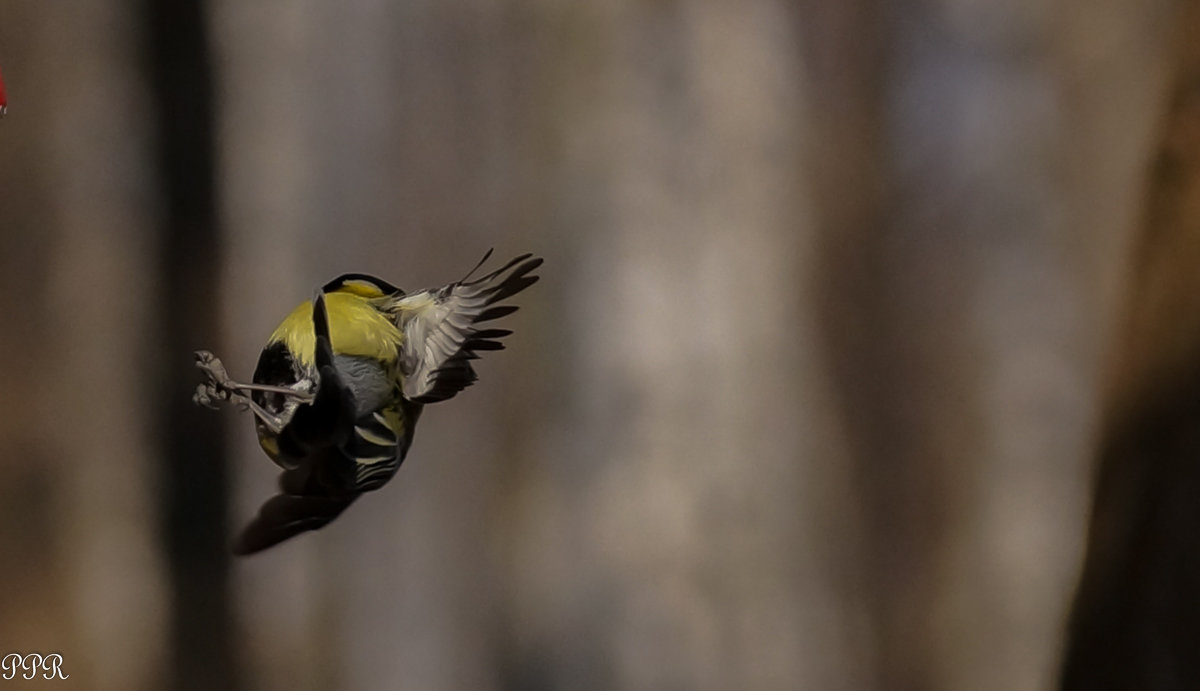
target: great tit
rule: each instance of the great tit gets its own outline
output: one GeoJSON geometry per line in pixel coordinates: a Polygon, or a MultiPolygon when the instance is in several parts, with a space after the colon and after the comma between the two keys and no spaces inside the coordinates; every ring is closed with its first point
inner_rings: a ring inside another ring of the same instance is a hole
{"type": "Polygon", "coordinates": [[[480,324],[511,314],[517,307],[496,304],[538,281],[532,273],[543,261],[527,253],[475,281],[469,279],[491,254],[490,250],[468,276],[440,288],[408,293],[372,275],[352,273],[336,277],[290,313],[269,337],[249,385],[232,381],[218,358],[208,351],[196,351],[196,364],[207,376],[193,397],[197,403],[211,407],[225,401],[253,412],[259,443],[266,454],[282,469],[279,494],[269,499],[232,545],[234,554],[256,553],[300,533],[324,527],[364,492],[380,488],[394,476],[412,443],[414,428],[425,404],[447,400],[477,380],[471,362],[480,351],[504,349],[499,339],[512,333],[506,329],[480,328],[480,324]]]}

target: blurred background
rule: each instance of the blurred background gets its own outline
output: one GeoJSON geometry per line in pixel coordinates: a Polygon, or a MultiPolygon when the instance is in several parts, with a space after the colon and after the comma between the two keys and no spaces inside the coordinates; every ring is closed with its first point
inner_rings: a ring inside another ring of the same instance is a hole
{"type": "MultiPolygon", "coordinates": [[[[1068,649],[1087,670],[1134,648],[1161,662],[1200,639],[1189,622],[1153,638],[1164,610],[1194,616],[1195,560],[1162,558],[1160,571],[1128,567],[1158,520],[1200,526],[1200,517],[1127,519],[1173,485],[1168,473],[1113,504],[1111,542],[1086,548],[1096,469],[1155,466],[1155,455],[1109,451],[1124,411],[1161,398],[1139,372],[1169,383],[1198,350],[1198,286],[1200,205],[1184,194],[1200,143],[1196,4],[1154,0],[800,0],[440,1],[0,0],[0,60],[11,106],[0,127],[0,357],[0,651],[61,652],[73,689],[411,690],[1046,689],[1058,686],[1068,649]],[[490,246],[501,260],[526,251],[546,257],[541,282],[518,298],[507,350],[481,360],[479,385],[426,412],[401,473],[325,529],[249,559],[231,560],[226,545],[275,485],[275,469],[256,446],[249,415],[194,408],[192,350],[212,349],[243,379],[275,324],[316,286],[345,271],[370,272],[410,290],[460,278],[490,246]],[[1068,620],[1085,557],[1098,574],[1075,627],[1112,634],[1068,645],[1068,620]],[[1134,581],[1180,602],[1133,602],[1114,620],[1106,597],[1137,591],[1134,581]],[[1155,158],[1163,148],[1181,152],[1174,168],[1155,158]]],[[[1169,663],[1120,688],[1193,688],[1169,663]]],[[[1198,457],[1194,441],[1173,445],[1176,471],[1198,457]]],[[[1186,531],[1164,548],[1171,555],[1190,555],[1186,531]]]]}

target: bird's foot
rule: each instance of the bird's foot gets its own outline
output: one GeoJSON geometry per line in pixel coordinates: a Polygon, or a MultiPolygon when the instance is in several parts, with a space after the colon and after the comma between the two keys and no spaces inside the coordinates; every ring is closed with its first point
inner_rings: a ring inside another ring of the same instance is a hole
{"type": "Polygon", "coordinates": [[[215,409],[219,408],[220,404],[225,403],[234,405],[241,410],[256,408],[251,399],[243,393],[248,387],[232,380],[221,360],[209,351],[201,350],[195,352],[195,364],[206,376],[206,380],[197,386],[193,399],[196,404],[215,409]]]}

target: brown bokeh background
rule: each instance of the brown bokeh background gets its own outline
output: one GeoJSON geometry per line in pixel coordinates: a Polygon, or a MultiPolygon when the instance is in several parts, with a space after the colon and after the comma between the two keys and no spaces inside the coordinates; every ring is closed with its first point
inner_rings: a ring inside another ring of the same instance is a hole
{"type": "MultiPolygon", "coordinates": [[[[1160,150],[1196,151],[1194,84],[1173,46],[1196,43],[1195,3],[1163,0],[960,0],[496,2],[0,0],[0,57],[11,109],[0,125],[0,357],[0,650],[62,652],[71,689],[877,690],[1048,690],[1059,683],[1072,600],[1085,558],[1093,478],[1128,400],[1159,395],[1137,373],[1171,380],[1200,342],[1190,325],[1200,292],[1190,200],[1154,196],[1187,176],[1151,166],[1160,150]],[[310,290],[342,271],[370,272],[411,290],[459,278],[491,246],[501,258],[528,251],[546,257],[542,282],[520,297],[508,351],[483,358],[479,386],[427,411],[398,478],[325,529],[254,558],[232,561],[224,547],[275,483],[246,416],[191,407],[191,350],[213,348],[238,376],[248,376],[268,332],[310,290]],[[1154,234],[1168,215],[1178,233],[1154,234]]],[[[1190,629],[1165,642],[1097,637],[1117,652],[1144,643],[1152,659],[1185,653],[1190,629]]],[[[1116,509],[1114,545],[1155,534],[1160,524],[1126,522],[1116,509]]],[[[1177,669],[1118,688],[1191,688],[1177,669]]],[[[1130,589],[1102,577],[1080,607],[1130,589]]],[[[1116,547],[1087,562],[1098,570],[1136,558],[1116,547]]],[[[1186,612],[1194,576],[1153,586],[1178,590],[1186,612]]]]}

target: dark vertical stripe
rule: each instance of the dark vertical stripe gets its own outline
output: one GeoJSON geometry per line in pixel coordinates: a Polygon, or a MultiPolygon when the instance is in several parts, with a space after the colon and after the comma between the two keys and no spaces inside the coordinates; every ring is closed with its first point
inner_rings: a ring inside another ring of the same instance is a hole
{"type": "Polygon", "coordinates": [[[216,347],[219,243],[215,179],[213,74],[208,44],[206,8],[203,0],[145,1],[142,5],[146,40],[144,57],[153,98],[158,192],[162,204],[158,285],[160,338],[150,361],[159,363],[156,380],[160,402],[162,542],[168,562],[171,599],[170,656],[163,686],[176,689],[234,689],[239,688],[233,632],[226,508],[228,477],[220,414],[193,406],[189,396],[198,380],[190,356],[196,347],[216,347]]]}
{"type": "Polygon", "coordinates": [[[1063,691],[1149,690],[1170,691],[1200,688],[1200,489],[1200,258],[1195,248],[1200,242],[1200,64],[1200,5],[1186,2],[1178,7],[1173,83],[1167,100],[1153,166],[1149,168],[1140,230],[1131,248],[1130,292],[1109,375],[1111,383],[1095,458],[1097,466],[1086,556],[1067,631],[1060,682],[1063,691]]]}

